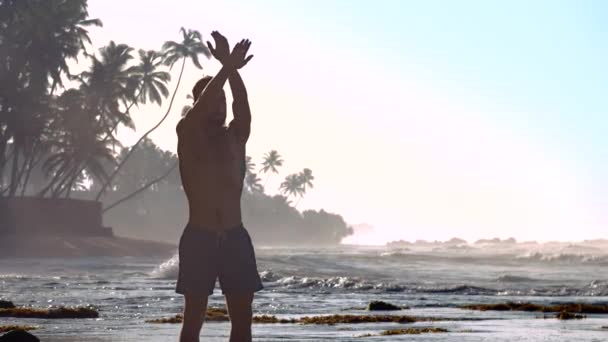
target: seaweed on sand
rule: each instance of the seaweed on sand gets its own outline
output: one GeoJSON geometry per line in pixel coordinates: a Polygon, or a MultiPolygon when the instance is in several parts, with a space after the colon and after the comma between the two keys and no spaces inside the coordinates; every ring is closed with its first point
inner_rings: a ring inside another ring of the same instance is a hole
{"type": "Polygon", "coordinates": [[[398,335],[409,335],[413,334],[434,333],[444,333],[449,331],[443,328],[431,327],[426,327],[424,328],[416,328],[398,329],[386,330],[380,333],[381,336],[398,335]]]}
{"type": "MultiPolygon", "coordinates": [[[[206,314],[205,321],[211,321],[218,322],[229,321],[229,317],[226,309],[222,308],[216,308],[212,307],[207,309],[206,314]]],[[[183,323],[183,314],[178,314],[172,317],[153,319],[144,321],[147,323],[183,323]]]]}
{"type": "Polygon", "coordinates": [[[329,324],[327,325],[339,324],[374,323],[384,323],[388,322],[401,323],[410,323],[424,321],[435,321],[443,319],[428,317],[419,317],[400,315],[345,315],[333,314],[335,315],[311,316],[306,316],[299,319],[297,323],[308,324],[329,324]]]}
{"type": "Polygon", "coordinates": [[[14,330],[24,330],[22,331],[34,330],[38,328],[34,326],[18,325],[0,325],[0,333],[3,333],[14,330]]]}
{"type": "Polygon", "coordinates": [[[486,304],[476,304],[461,306],[461,308],[465,309],[485,311],[514,311],[537,312],[568,312],[575,313],[598,314],[608,314],[608,305],[583,303],[569,303],[550,305],[542,305],[530,303],[522,303],[506,302],[508,303],[486,304]]]}
{"type": "Polygon", "coordinates": [[[32,318],[47,318],[51,319],[70,318],[98,318],[99,314],[97,310],[87,307],[63,307],[43,309],[31,308],[25,308],[22,307],[18,308],[10,308],[0,309],[0,317],[32,318]]]}
{"type": "MultiPolygon", "coordinates": [[[[298,324],[324,324],[328,325],[341,324],[372,323],[384,323],[388,322],[399,323],[410,323],[424,321],[432,321],[445,320],[440,318],[393,315],[341,315],[336,314],[332,315],[306,316],[299,318],[290,318],[292,319],[279,318],[273,315],[257,315],[253,317],[253,322],[256,323],[298,324]]],[[[208,310],[206,320],[209,321],[229,321],[229,317],[225,311],[221,310],[211,311],[213,314],[209,314],[210,310],[208,310]]],[[[146,323],[181,323],[183,320],[183,316],[180,314],[172,317],[147,320],[146,323]]]]}

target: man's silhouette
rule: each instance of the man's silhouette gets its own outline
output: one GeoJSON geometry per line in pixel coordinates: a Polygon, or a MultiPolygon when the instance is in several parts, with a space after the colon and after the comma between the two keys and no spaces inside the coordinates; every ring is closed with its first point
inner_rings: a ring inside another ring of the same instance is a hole
{"type": "Polygon", "coordinates": [[[251,115],[245,86],[237,70],[248,64],[253,56],[246,56],[251,43],[247,39],[237,43],[231,54],[226,38],[214,31],[215,48],[208,42],[209,48],[214,57],[222,63],[222,67],[215,77],[204,77],[193,87],[194,106],[177,125],[179,166],[183,185],[189,204],[189,220],[179,242],[179,273],[176,292],[185,295],[184,319],[180,338],[181,342],[199,341],[199,336],[206,312],[208,296],[212,293],[218,276],[226,302],[232,326],[229,341],[251,341],[252,304],[254,292],[263,288],[257,269],[254,251],[249,234],[242,225],[240,202],[245,172],[245,146],[250,133],[251,115]],[[223,87],[228,79],[234,99],[233,104],[234,120],[225,128],[226,100],[223,87]]]}

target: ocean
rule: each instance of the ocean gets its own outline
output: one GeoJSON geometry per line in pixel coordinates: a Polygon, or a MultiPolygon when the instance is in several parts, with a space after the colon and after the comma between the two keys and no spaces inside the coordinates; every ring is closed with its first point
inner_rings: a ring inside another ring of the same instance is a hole
{"type": "MultiPolygon", "coordinates": [[[[581,320],[562,320],[542,317],[542,313],[528,312],[476,311],[461,309],[461,305],[478,303],[529,302],[544,304],[575,302],[608,304],[608,250],[605,244],[541,244],[522,244],[453,245],[437,244],[403,246],[399,248],[343,246],[329,248],[279,248],[261,247],[257,249],[258,267],[266,288],[255,295],[254,313],[288,318],[330,314],[376,314],[363,309],[370,301],[381,300],[409,308],[391,314],[450,318],[435,322],[338,324],[334,325],[254,324],[253,333],[255,341],[608,341],[608,315],[591,315],[581,320]],[[414,335],[378,336],[381,331],[403,327],[440,327],[449,332],[414,335]]],[[[178,258],[95,257],[91,258],[0,259],[0,299],[12,300],[16,305],[39,307],[92,305],[100,311],[98,319],[32,319],[0,318],[0,324],[25,324],[40,327],[32,332],[44,341],[177,341],[180,324],[146,324],[147,319],[173,316],[181,312],[184,298],[174,292],[178,258]]],[[[200,341],[228,341],[229,322],[206,322],[203,327],[200,341]]],[[[210,306],[223,306],[222,292],[217,287],[209,302],[210,306]]]]}

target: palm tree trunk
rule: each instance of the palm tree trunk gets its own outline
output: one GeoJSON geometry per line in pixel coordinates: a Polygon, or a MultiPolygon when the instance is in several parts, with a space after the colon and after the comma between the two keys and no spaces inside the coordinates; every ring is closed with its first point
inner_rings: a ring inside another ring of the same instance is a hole
{"type": "Polygon", "coordinates": [[[1,135],[0,136],[0,175],[3,175],[4,170],[6,163],[7,157],[6,152],[7,154],[7,148],[6,150],[7,143],[6,139],[1,135]]]}
{"type": "MultiPolygon", "coordinates": [[[[33,170],[40,162],[42,159],[43,158],[39,158],[39,159],[31,164],[27,171],[24,182],[24,188],[21,194],[22,197],[23,195],[24,197],[27,186],[27,185],[29,182],[30,177],[33,170]]],[[[33,157],[32,160],[34,159],[33,157]]]]}
{"type": "Polygon", "coordinates": [[[70,180],[67,185],[66,194],[65,198],[69,198],[75,182],[80,175],[80,172],[75,172],[71,179],[70,180]]]}
{"type": "Polygon", "coordinates": [[[9,197],[14,197],[15,194],[19,183],[18,176],[18,170],[19,154],[16,145],[18,144],[13,143],[13,159],[12,164],[11,177],[9,191],[9,197]]]}
{"type": "Polygon", "coordinates": [[[267,177],[264,183],[264,188],[266,188],[266,185],[268,181],[271,174],[272,173],[268,173],[267,177]]]}
{"type": "Polygon", "coordinates": [[[52,198],[58,198],[64,190],[65,185],[69,178],[70,180],[74,172],[76,172],[78,167],[73,167],[72,169],[65,173],[65,174],[63,178],[56,187],[53,191],[51,195],[52,198]]]}
{"type": "Polygon", "coordinates": [[[115,177],[118,172],[135,150],[139,143],[144,140],[147,136],[159,127],[164,121],[170,112],[175,97],[180,84],[184,69],[186,60],[184,56],[177,84],[171,99],[169,106],[166,113],[160,121],[143,135],[139,139],[131,148],[127,154],[115,169],[108,179],[104,184],[99,192],[94,200],[98,201],[115,177]]]}
{"type": "Polygon", "coordinates": [[[62,192],[63,194],[67,182],[71,179],[72,179],[73,175],[79,173],[77,172],[81,172],[80,169],[81,168],[80,163],[78,163],[67,170],[63,175],[57,186],[53,191],[52,196],[55,197],[59,197],[62,192]]]}
{"type": "Polygon", "coordinates": [[[6,181],[4,172],[7,165],[7,161],[11,159],[12,157],[11,153],[11,149],[7,148],[8,144],[6,138],[3,137],[0,143],[0,195],[2,195],[9,190],[10,183],[5,184],[5,180],[6,181]]]}
{"type": "Polygon", "coordinates": [[[139,189],[126,196],[110,205],[102,210],[102,214],[109,210],[122,203],[132,198],[158,182],[165,178],[177,167],[178,163],[177,160],[164,174],[153,180],[152,180],[143,186],[139,189]]]}
{"type": "Polygon", "coordinates": [[[44,197],[48,191],[52,188],[62,175],[64,171],[66,168],[66,166],[62,166],[55,174],[47,186],[41,190],[38,194],[39,197],[44,197]]]}
{"type": "MultiPolygon", "coordinates": [[[[129,113],[129,112],[133,105],[135,105],[137,102],[142,93],[143,89],[143,82],[139,89],[137,94],[134,98],[132,102],[129,106],[127,106],[125,113],[129,113]]],[[[104,139],[104,142],[109,136],[113,136],[111,135],[117,132],[119,124],[118,122],[109,133],[108,131],[108,133],[104,139]]],[[[113,153],[115,153],[115,140],[112,144],[113,153]]]]}
{"type": "Polygon", "coordinates": [[[23,183],[22,189],[21,190],[20,195],[22,198],[25,194],[27,187],[27,186],[33,165],[32,166],[35,156],[35,148],[33,147],[30,155],[26,160],[24,166],[25,177],[23,183]]]}

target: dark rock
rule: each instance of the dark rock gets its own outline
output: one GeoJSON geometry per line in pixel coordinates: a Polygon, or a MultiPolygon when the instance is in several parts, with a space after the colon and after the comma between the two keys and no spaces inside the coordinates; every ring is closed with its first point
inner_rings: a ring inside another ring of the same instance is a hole
{"type": "Polygon", "coordinates": [[[578,319],[583,319],[587,317],[588,316],[580,314],[565,312],[567,311],[563,311],[556,315],[556,319],[557,318],[561,320],[578,319]]]}
{"type": "Polygon", "coordinates": [[[397,310],[401,310],[402,308],[393,304],[381,301],[373,301],[368,304],[367,309],[369,311],[384,311],[397,310]]]}
{"type": "Polygon", "coordinates": [[[35,336],[23,330],[12,330],[7,333],[1,336],[0,337],[0,342],[40,342],[40,340],[35,336]]]}
{"type": "Polygon", "coordinates": [[[15,308],[15,305],[10,301],[0,300],[0,309],[8,309],[15,308]]]}

